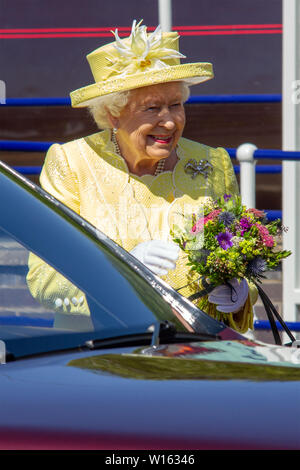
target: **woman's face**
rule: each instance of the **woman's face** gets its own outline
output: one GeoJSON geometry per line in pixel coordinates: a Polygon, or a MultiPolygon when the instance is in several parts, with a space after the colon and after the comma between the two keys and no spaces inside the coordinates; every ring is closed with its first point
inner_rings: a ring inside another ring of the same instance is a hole
{"type": "Polygon", "coordinates": [[[151,163],[155,164],[158,160],[168,158],[175,148],[178,141],[182,134],[185,123],[185,113],[183,104],[182,89],[182,84],[179,82],[169,82],[169,83],[154,85],[133,90],[130,95],[128,103],[115,123],[118,130],[117,135],[120,148],[123,155],[126,159],[133,162],[144,161],[146,165],[151,163]]]}

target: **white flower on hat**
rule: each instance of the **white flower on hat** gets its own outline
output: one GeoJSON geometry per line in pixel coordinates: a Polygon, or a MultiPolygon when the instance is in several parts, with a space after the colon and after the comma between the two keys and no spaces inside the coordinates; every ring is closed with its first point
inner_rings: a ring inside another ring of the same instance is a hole
{"type": "MultiPolygon", "coordinates": [[[[114,46],[118,54],[114,57],[107,57],[114,71],[122,76],[129,74],[133,74],[137,72],[142,72],[146,69],[161,69],[169,66],[163,60],[175,58],[185,58],[185,56],[176,50],[165,47],[165,38],[163,38],[160,24],[152,33],[148,35],[146,26],[140,26],[143,20],[137,24],[135,19],[132,25],[131,33],[127,42],[121,41],[117,29],[113,32],[116,42],[114,46]]],[[[170,45],[170,39],[167,44],[170,45]]],[[[178,39],[178,36],[173,39],[178,39]]]]}

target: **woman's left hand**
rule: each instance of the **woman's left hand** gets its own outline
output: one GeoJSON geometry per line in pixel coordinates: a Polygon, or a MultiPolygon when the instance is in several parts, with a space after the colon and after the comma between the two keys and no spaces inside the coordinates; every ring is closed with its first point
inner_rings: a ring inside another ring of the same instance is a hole
{"type": "Polygon", "coordinates": [[[244,305],[247,299],[249,290],[247,281],[243,278],[240,282],[235,278],[229,281],[230,286],[225,284],[218,286],[212,290],[208,297],[209,302],[217,304],[217,310],[221,312],[228,313],[232,312],[233,313],[238,312],[244,305]]]}

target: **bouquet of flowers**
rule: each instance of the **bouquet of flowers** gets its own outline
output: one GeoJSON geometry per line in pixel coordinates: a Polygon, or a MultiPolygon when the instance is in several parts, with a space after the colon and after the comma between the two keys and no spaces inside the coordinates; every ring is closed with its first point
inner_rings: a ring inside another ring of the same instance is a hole
{"type": "Polygon", "coordinates": [[[172,232],[173,239],[188,255],[188,263],[194,271],[209,282],[211,286],[215,286],[226,283],[231,279],[236,278],[240,280],[244,278],[250,281],[260,282],[266,271],[276,268],[279,264],[280,260],[290,255],[290,251],[279,249],[278,244],[284,229],[279,219],[268,223],[265,212],[252,208],[246,208],[241,202],[241,197],[226,194],[215,201],[211,200],[201,208],[201,213],[192,215],[184,219],[184,227],[174,226],[172,232]]]}

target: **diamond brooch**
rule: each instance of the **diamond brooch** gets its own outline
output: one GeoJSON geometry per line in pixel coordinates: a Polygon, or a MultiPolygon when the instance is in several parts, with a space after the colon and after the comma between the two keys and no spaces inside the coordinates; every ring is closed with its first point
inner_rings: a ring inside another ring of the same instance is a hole
{"type": "Polygon", "coordinates": [[[191,175],[192,180],[193,179],[199,174],[203,175],[206,180],[210,173],[212,173],[213,169],[213,168],[212,164],[208,162],[209,161],[203,159],[199,161],[198,161],[194,159],[191,159],[185,164],[184,169],[185,173],[191,175]]]}

